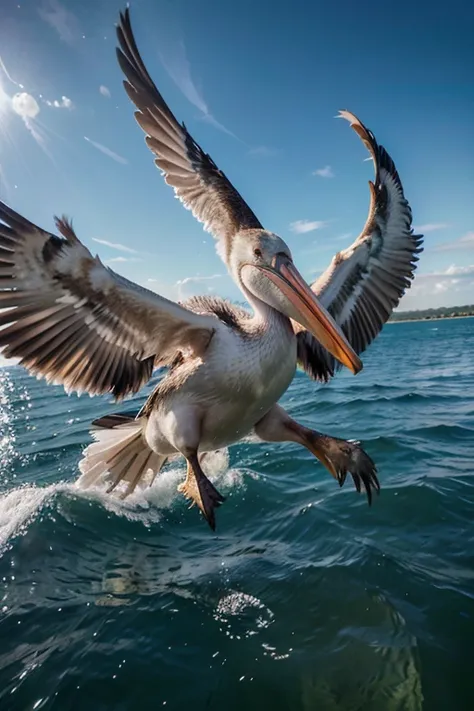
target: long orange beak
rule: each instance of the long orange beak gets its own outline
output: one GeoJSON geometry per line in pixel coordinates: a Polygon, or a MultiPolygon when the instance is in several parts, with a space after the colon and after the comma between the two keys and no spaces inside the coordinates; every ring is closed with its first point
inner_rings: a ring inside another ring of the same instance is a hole
{"type": "Polygon", "coordinates": [[[296,311],[297,315],[295,319],[304,327],[311,332],[320,343],[339,361],[355,374],[362,370],[363,364],[330,314],[319,302],[292,262],[286,261],[275,265],[275,270],[266,268],[262,270],[271,281],[277,286],[290,302],[296,311]]]}

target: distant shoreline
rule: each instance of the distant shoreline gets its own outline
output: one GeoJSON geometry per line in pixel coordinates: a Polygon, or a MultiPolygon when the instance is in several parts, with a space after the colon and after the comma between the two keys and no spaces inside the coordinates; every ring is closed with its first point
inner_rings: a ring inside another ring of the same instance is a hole
{"type": "Polygon", "coordinates": [[[471,318],[474,318],[474,314],[468,314],[470,315],[456,316],[440,316],[425,318],[427,317],[414,318],[400,319],[396,319],[387,321],[387,325],[392,324],[402,323],[419,322],[431,322],[436,321],[455,320],[459,320],[471,318]]]}

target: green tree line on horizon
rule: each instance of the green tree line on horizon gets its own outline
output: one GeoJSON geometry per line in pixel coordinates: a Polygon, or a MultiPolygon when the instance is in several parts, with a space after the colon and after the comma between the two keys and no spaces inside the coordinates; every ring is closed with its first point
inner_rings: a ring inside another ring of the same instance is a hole
{"type": "Polygon", "coordinates": [[[419,320],[427,320],[441,318],[452,318],[459,317],[474,316],[474,305],[464,305],[462,306],[449,306],[434,308],[406,311],[397,311],[392,314],[389,320],[394,321],[419,320]]]}

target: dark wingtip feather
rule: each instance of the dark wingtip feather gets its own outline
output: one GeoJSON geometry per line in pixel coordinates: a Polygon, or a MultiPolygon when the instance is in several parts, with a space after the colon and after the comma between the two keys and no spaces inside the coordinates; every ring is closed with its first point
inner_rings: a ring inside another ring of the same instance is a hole
{"type": "Polygon", "coordinates": [[[62,217],[54,216],[55,223],[58,230],[69,243],[76,243],[79,241],[74,230],[73,225],[72,219],[64,215],[62,217]]]}

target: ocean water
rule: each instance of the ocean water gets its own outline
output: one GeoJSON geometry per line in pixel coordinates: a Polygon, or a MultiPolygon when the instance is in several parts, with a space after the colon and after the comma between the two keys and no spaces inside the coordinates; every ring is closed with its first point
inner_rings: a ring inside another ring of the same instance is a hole
{"type": "MultiPolygon", "coordinates": [[[[1,711],[173,709],[307,711],[425,711],[474,709],[472,654],[474,631],[474,319],[388,325],[364,357],[365,369],[357,378],[344,371],[329,386],[317,386],[298,373],[283,402],[292,415],[304,423],[336,436],[359,439],[378,465],[382,491],[370,509],[348,480],[342,490],[309,452],[293,444],[240,444],[210,461],[211,477],[228,500],[219,510],[216,535],[176,491],[185,467],[170,466],[148,492],[139,492],[124,504],[101,492],[82,492],[75,485],[81,451],[89,441],[89,421],[117,407],[106,398],[67,397],[60,387],[48,387],[17,367],[0,369],[0,707],[1,711]]],[[[149,387],[136,401],[142,403],[149,387]]]]}

